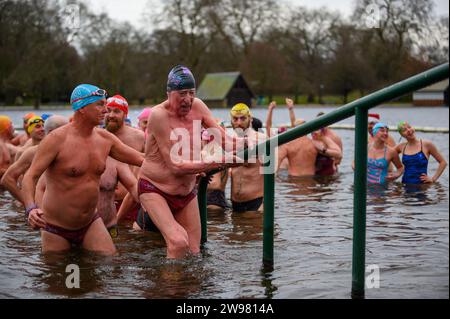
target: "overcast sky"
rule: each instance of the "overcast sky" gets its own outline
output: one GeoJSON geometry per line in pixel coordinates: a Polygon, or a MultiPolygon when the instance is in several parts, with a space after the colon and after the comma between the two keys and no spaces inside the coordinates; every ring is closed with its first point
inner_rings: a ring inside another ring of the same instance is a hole
{"type": "MultiPolygon", "coordinates": [[[[158,5],[161,0],[83,0],[93,11],[98,13],[102,12],[106,12],[109,16],[115,20],[123,21],[127,21],[137,27],[142,26],[142,13],[147,6],[152,5],[158,5]]],[[[280,0],[282,1],[305,6],[312,8],[316,8],[324,6],[332,10],[337,10],[341,12],[345,15],[349,15],[353,10],[355,0],[280,0]]],[[[449,15],[449,5],[448,0],[433,0],[435,3],[435,9],[439,16],[445,15],[449,15]]]]}

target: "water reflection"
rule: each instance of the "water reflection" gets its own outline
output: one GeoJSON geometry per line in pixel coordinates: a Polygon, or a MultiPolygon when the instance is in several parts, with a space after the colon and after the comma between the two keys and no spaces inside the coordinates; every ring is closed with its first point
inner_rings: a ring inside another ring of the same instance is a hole
{"type": "Polygon", "coordinates": [[[278,289],[273,283],[274,274],[274,270],[273,263],[263,263],[263,264],[260,271],[261,279],[261,286],[264,287],[264,296],[269,299],[273,298],[274,294],[278,289]]]}
{"type": "Polygon", "coordinates": [[[41,260],[42,264],[41,269],[42,273],[41,276],[37,276],[35,285],[42,288],[50,294],[57,296],[63,296],[71,298],[81,298],[92,292],[99,292],[104,290],[103,281],[107,277],[102,269],[101,265],[110,262],[110,257],[101,257],[80,249],[75,249],[66,253],[57,253],[41,254],[41,260]],[[68,270],[67,265],[75,265],[79,267],[79,288],[69,288],[66,284],[69,275],[73,275],[75,273],[68,270]]]}

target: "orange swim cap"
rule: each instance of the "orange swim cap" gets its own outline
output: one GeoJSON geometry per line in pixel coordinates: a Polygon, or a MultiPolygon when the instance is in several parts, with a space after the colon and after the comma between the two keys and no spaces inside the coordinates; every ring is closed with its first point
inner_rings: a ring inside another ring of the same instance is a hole
{"type": "Polygon", "coordinates": [[[2,135],[6,132],[12,127],[12,122],[10,118],[8,116],[0,115],[0,135],[2,135]]]}

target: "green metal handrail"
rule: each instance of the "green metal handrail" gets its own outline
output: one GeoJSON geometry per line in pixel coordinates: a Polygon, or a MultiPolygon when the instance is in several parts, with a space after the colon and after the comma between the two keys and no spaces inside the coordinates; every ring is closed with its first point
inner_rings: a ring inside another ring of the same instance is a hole
{"type": "MultiPolygon", "coordinates": [[[[352,258],[352,298],[364,298],[365,272],[366,210],[367,172],[367,142],[368,110],[372,108],[445,79],[449,77],[449,64],[445,63],[412,77],[366,96],[310,121],[257,145],[252,151],[247,149],[237,154],[241,157],[247,157],[249,152],[258,154],[259,150],[264,149],[265,165],[275,161],[274,154],[271,150],[271,145],[276,142],[278,146],[282,145],[319,129],[356,115],[355,146],[354,205],[353,249],[352,258]]],[[[274,174],[265,174],[264,183],[264,216],[263,239],[263,264],[273,264],[274,199],[274,174]]],[[[202,243],[207,241],[207,223],[206,190],[208,180],[204,178],[200,181],[199,190],[199,204],[202,226],[202,243]]]]}

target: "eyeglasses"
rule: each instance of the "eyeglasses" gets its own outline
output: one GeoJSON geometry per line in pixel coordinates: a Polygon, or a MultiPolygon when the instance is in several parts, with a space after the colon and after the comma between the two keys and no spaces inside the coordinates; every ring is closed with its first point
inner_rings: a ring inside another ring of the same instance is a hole
{"type": "Polygon", "coordinates": [[[90,94],[80,98],[78,98],[72,101],[72,103],[74,103],[80,100],[93,96],[107,96],[107,91],[103,89],[99,89],[91,93],[90,94]]]}

